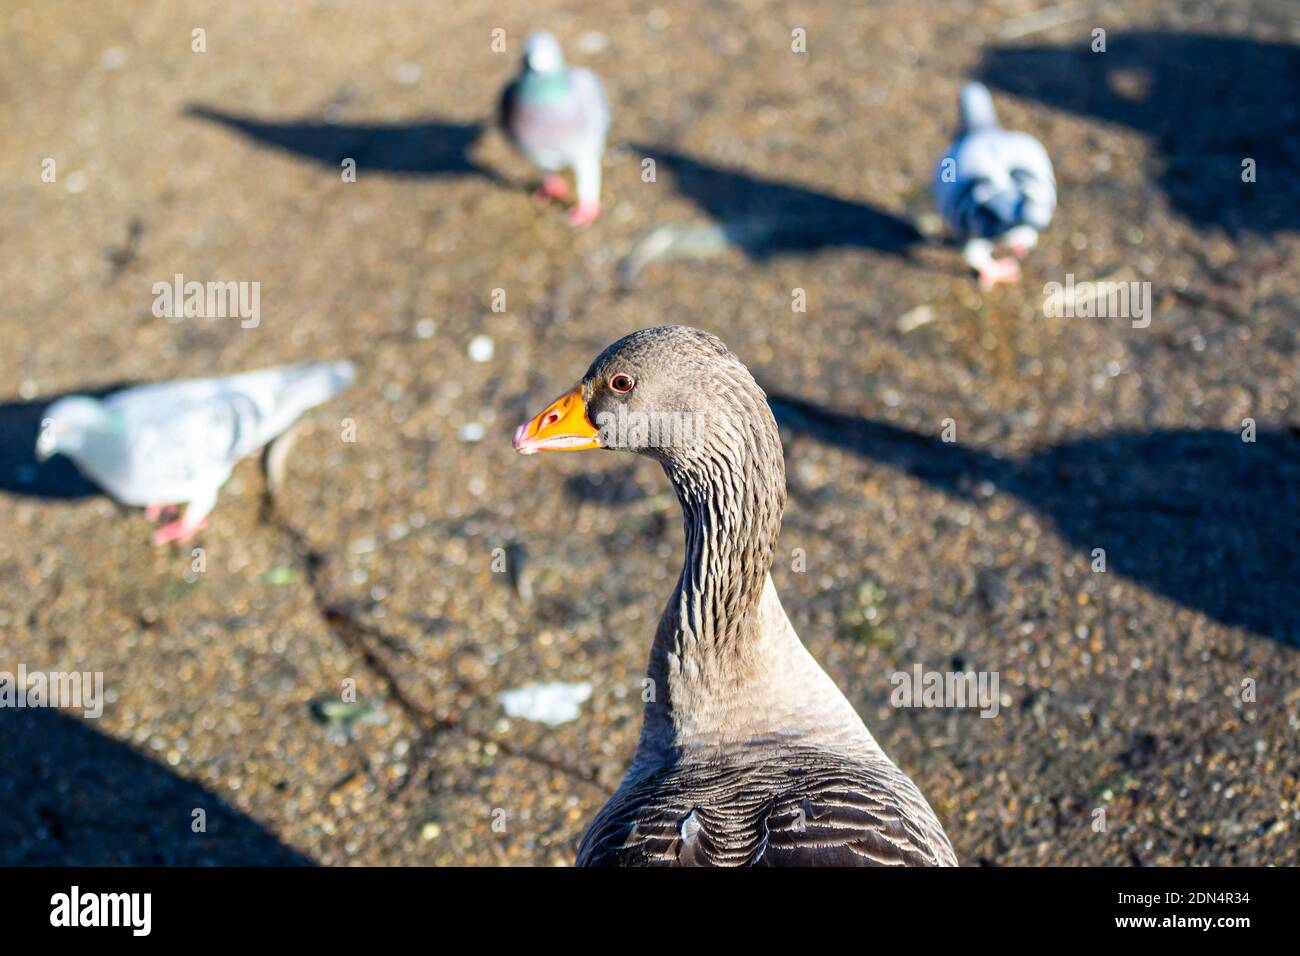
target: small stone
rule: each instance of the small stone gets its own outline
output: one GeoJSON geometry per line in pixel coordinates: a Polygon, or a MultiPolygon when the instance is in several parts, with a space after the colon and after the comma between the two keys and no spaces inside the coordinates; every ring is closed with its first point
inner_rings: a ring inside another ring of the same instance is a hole
{"type": "Polygon", "coordinates": [[[1001,573],[995,570],[985,568],[977,572],[976,590],[987,611],[996,613],[1006,606],[1010,598],[1010,591],[1005,582],[1001,573]]]}
{"type": "Polygon", "coordinates": [[[933,309],[928,305],[921,305],[899,317],[896,323],[897,330],[902,334],[906,334],[933,321],[934,317],[933,309]]]}
{"type": "Polygon", "coordinates": [[[392,76],[399,84],[406,85],[413,85],[419,82],[422,74],[422,69],[420,65],[415,63],[407,62],[398,65],[392,72],[392,76]]]}
{"type": "Polygon", "coordinates": [[[493,358],[495,349],[493,340],[488,335],[480,335],[472,339],[468,347],[468,355],[474,361],[482,363],[488,362],[493,358]]]}
{"type": "Polygon", "coordinates": [[[592,30],[581,33],[576,42],[577,49],[586,55],[595,55],[604,51],[608,45],[607,36],[601,32],[592,30]]]}
{"type": "Polygon", "coordinates": [[[933,213],[924,213],[917,220],[917,229],[923,236],[932,237],[937,235],[943,231],[943,224],[939,216],[933,213]]]}

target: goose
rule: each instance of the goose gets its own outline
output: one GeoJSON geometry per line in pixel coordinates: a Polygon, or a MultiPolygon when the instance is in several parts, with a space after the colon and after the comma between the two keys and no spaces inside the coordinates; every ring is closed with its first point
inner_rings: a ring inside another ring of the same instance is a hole
{"type": "Polygon", "coordinates": [[[640,739],[625,778],[583,835],[576,860],[580,866],[733,865],[957,865],[954,851],[936,815],[914,783],[887,757],[848,701],[803,645],[782,608],[770,575],[786,497],[782,445],[766,396],[742,362],[716,336],[691,327],[663,326],[631,333],[601,352],[579,384],[516,429],[513,448],[522,454],[602,448],[632,451],[659,461],[676,492],[684,515],[685,557],[679,580],[658,624],[649,657],[647,693],[640,739]]]}

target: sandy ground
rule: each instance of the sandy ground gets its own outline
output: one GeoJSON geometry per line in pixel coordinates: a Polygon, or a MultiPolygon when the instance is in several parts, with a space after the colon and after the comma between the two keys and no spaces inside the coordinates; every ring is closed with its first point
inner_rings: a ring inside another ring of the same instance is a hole
{"type": "Polygon", "coordinates": [[[509,447],[512,427],[576,380],[602,346],[634,328],[679,321],[719,333],[778,400],[792,493],[774,578],[796,627],[889,752],[929,796],[964,864],[1300,864],[1300,546],[1297,375],[1300,143],[1296,110],[1300,24],[1290,3],[1088,4],[1037,20],[1034,2],[841,4],[610,2],[590,10],[547,2],[238,3],[11,4],[0,32],[0,289],[0,669],[102,671],[111,698],[98,721],[67,712],[0,709],[0,862],[570,864],[581,829],[616,784],[637,737],[644,655],[681,555],[677,506],[652,463],[607,453],[520,459],[509,447]],[[273,510],[256,461],[239,466],[197,547],[152,548],[146,519],[93,492],[64,460],[36,468],[29,449],[50,397],[125,382],[232,372],[304,358],[355,360],[358,384],[308,418],[273,510]],[[928,178],[952,131],[956,87],[974,74],[988,79],[1007,124],[1039,135],[1056,161],[1061,206],[1019,286],[982,296],[953,249],[932,236],[928,178]],[[583,233],[528,200],[533,174],[486,123],[527,31],[545,24],[606,80],[615,115],[602,221],[583,233]],[[626,285],[617,265],[654,226],[812,217],[858,224],[838,232],[800,226],[705,257],[653,262],[626,285]],[[1067,277],[1151,282],[1152,322],[1043,316],[1043,285],[1067,277]],[[180,273],[188,279],[260,282],[261,320],[155,318],[152,285],[180,273]],[[1000,712],[891,707],[891,673],[925,669],[999,674],[1000,712]],[[579,719],[553,729],[504,716],[501,691],[551,679],[593,684],[579,719]],[[349,680],[375,713],[341,736],[312,715],[349,680]],[[508,547],[523,576],[492,573],[492,549],[508,547]],[[1108,52],[1088,53],[1092,27],[1108,29],[1108,52]],[[467,353],[482,334],[496,346],[488,362],[467,353]],[[1258,182],[1239,182],[1244,156],[1258,159],[1258,182]],[[793,28],[807,30],[807,54],[790,51],[793,28]],[[655,182],[641,180],[644,157],[659,156],[655,182]],[[507,54],[490,49],[495,27],[506,30],[507,54]],[[344,157],[357,159],[357,182],[340,177],[344,157]]]}

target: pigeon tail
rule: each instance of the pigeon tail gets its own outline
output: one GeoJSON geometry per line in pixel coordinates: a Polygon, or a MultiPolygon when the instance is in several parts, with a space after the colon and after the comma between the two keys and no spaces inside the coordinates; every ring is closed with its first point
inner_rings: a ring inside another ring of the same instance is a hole
{"type": "Polygon", "coordinates": [[[260,444],[269,442],[284,431],[306,411],[324,403],[350,386],[355,378],[355,369],[350,361],[310,362],[268,371],[280,378],[275,384],[274,398],[263,425],[259,428],[260,444]]]}
{"type": "Polygon", "coordinates": [[[963,129],[967,131],[999,127],[997,116],[989,90],[982,83],[972,82],[963,86],[960,93],[960,118],[963,129]]]}
{"type": "Polygon", "coordinates": [[[281,386],[282,398],[298,407],[299,413],[327,401],[350,386],[355,379],[355,367],[348,361],[305,363],[285,369],[285,379],[281,386]]]}

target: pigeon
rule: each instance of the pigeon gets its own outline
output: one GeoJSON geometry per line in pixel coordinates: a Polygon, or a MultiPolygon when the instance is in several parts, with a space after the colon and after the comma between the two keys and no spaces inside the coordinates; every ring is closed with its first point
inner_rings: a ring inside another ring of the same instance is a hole
{"type": "Polygon", "coordinates": [[[979,272],[981,285],[985,290],[1001,282],[1014,282],[1020,278],[1019,261],[1036,245],[1038,233],[1050,223],[1056,204],[1056,188],[1052,164],[1042,144],[1028,133],[1004,130],[999,126],[990,93],[984,85],[972,82],[960,90],[960,134],[938,163],[934,180],[934,193],[939,212],[964,245],[963,254],[967,263],[979,272]],[[995,259],[992,251],[999,242],[1009,247],[1015,258],[995,259]]]}
{"type": "Polygon", "coordinates": [[[117,391],[100,400],[79,394],[63,397],[45,409],[35,453],[40,462],[57,453],[70,457],[85,474],[121,503],[146,507],[146,515],[153,521],[179,504],[187,504],[184,515],[155,529],[154,544],[188,540],[201,530],[236,462],[266,446],[295,422],[307,410],[332,398],[351,384],[356,371],[349,361],[287,365],[226,377],[163,382],[117,391]]]}
{"type": "Polygon", "coordinates": [[[526,40],[522,71],[505,89],[500,104],[500,123],[515,146],[546,174],[536,197],[543,202],[568,200],[571,192],[560,172],[572,168],[576,184],[577,201],[568,216],[575,227],[592,224],[600,213],[601,166],[610,114],[603,86],[594,72],[578,67],[566,67],[560,42],[549,32],[536,32],[526,40]]]}

